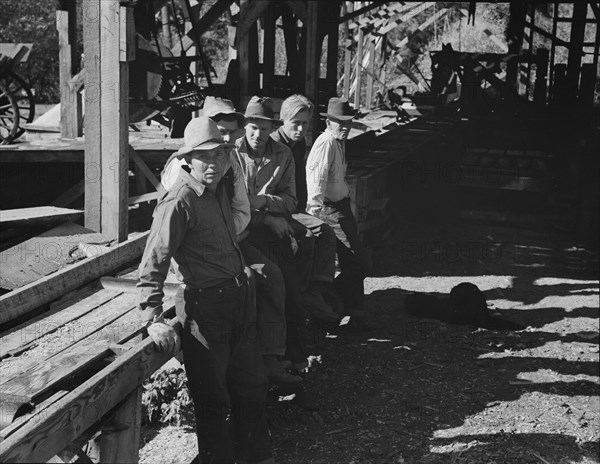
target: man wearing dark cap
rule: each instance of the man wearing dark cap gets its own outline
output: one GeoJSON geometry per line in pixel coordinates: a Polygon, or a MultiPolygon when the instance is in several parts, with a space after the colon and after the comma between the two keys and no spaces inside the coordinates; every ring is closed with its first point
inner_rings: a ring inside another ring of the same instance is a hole
{"type": "Polygon", "coordinates": [[[186,161],[174,184],[157,205],[145,250],[139,267],[140,317],[146,324],[148,333],[160,350],[176,353],[180,342],[175,330],[163,320],[163,285],[173,259],[176,274],[182,285],[176,299],[177,314],[183,323],[181,342],[190,392],[194,403],[199,454],[195,462],[232,464],[239,462],[273,464],[265,412],[267,381],[256,336],[256,310],[254,302],[254,282],[239,249],[228,197],[221,179],[230,166],[228,150],[233,146],[225,143],[216,124],[205,116],[191,120],[184,132],[185,145],[176,154],[186,161]]]}
{"type": "Polygon", "coordinates": [[[306,162],[307,186],[307,212],[321,219],[333,228],[337,238],[337,253],[341,271],[335,281],[335,287],[343,299],[345,311],[351,317],[348,327],[360,330],[370,329],[375,327],[366,317],[364,309],[364,278],[370,273],[372,265],[369,253],[359,239],[356,221],[351,210],[350,201],[350,190],[345,178],[347,166],[345,151],[345,142],[349,134],[352,121],[356,113],[346,100],[334,97],[329,100],[326,113],[321,113],[326,119],[327,128],[314,142],[306,162]]]}

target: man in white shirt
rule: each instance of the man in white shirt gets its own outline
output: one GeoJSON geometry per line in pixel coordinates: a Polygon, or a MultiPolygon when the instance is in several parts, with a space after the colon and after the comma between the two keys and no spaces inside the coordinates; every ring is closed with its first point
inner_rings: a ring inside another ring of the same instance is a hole
{"type": "Polygon", "coordinates": [[[315,141],[308,156],[306,166],[307,190],[307,212],[325,221],[335,232],[337,239],[337,253],[341,272],[335,280],[336,289],[343,299],[345,311],[351,318],[347,328],[361,330],[368,330],[375,327],[366,317],[364,307],[364,278],[370,274],[372,266],[370,255],[358,237],[357,224],[350,207],[350,190],[345,178],[347,167],[345,152],[345,141],[348,137],[355,112],[346,100],[334,97],[330,99],[326,113],[321,113],[326,119],[327,128],[315,141]]]}

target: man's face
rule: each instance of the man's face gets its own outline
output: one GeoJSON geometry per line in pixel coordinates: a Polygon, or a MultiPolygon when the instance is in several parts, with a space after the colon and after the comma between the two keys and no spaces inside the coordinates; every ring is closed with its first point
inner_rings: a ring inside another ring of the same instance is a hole
{"type": "Polygon", "coordinates": [[[308,110],[304,110],[297,113],[296,115],[289,119],[285,119],[283,122],[283,129],[286,135],[291,141],[296,142],[300,141],[305,135],[308,128],[310,116],[308,110]]]}
{"type": "Polygon", "coordinates": [[[248,143],[253,150],[259,151],[265,148],[271,133],[273,130],[274,123],[271,121],[260,119],[249,119],[245,127],[245,135],[248,143]]]}
{"type": "Polygon", "coordinates": [[[229,167],[229,157],[226,149],[221,147],[210,150],[195,150],[186,156],[186,160],[191,169],[191,175],[204,185],[208,187],[217,185],[229,167]]]}
{"type": "Polygon", "coordinates": [[[240,127],[238,120],[230,121],[222,120],[215,120],[223,139],[226,143],[232,143],[243,135],[242,127],[240,127]]]}
{"type": "Polygon", "coordinates": [[[336,139],[341,140],[346,140],[350,132],[352,121],[351,119],[347,120],[340,120],[332,118],[328,118],[328,125],[330,130],[336,139]]]}

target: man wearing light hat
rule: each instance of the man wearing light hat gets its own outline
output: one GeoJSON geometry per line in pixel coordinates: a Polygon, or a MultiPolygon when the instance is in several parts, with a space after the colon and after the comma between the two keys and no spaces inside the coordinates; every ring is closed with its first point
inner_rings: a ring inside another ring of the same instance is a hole
{"type": "MultiPolygon", "coordinates": [[[[256,295],[257,315],[257,325],[263,358],[270,383],[283,387],[297,387],[302,383],[302,379],[287,372],[281,360],[285,353],[286,342],[285,289],[284,279],[278,266],[247,240],[241,240],[249,234],[245,229],[250,219],[250,207],[244,181],[237,158],[232,150],[230,154],[231,169],[225,180],[230,198],[235,230],[238,235],[238,242],[246,263],[255,273],[257,289],[256,295]]],[[[208,96],[203,105],[202,114],[215,122],[225,142],[233,142],[243,134],[245,118],[243,114],[236,111],[230,100],[208,96]]],[[[161,175],[161,181],[167,190],[174,184],[186,161],[175,154],[169,158],[161,175]]]]}
{"type": "Polygon", "coordinates": [[[307,191],[307,212],[321,219],[331,226],[337,237],[337,254],[341,270],[335,281],[336,290],[342,297],[346,313],[351,316],[348,327],[360,330],[371,329],[375,326],[367,319],[364,310],[364,278],[370,273],[372,265],[369,253],[359,239],[356,221],[350,207],[350,190],[345,178],[347,166],[345,151],[345,142],[349,134],[352,121],[356,113],[346,100],[334,97],[329,100],[326,113],[320,113],[326,120],[327,129],[315,140],[308,157],[306,165],[307,191]]]}
{"type": "Polygon", "coordinates": [[[174,353],[178,351],[180,340],[173,328],[163,321],[163,285],[173,258],[177,277],[183,284],[176,298],[177,313],[183,324],[181,342],[190,392],[194,403],[199,451],[198,463],[215,462],[233,464],[241,459],[249,463],[273,463],[265,412],[267,381],[256,336],[256,312],[253,280],[238,246],[229,200],[221,180],[230,165],[228,150],[233,145],[225,143],[216,124],[207,117],[199,117],[188,123],[184,133],[184,146],[176,154],[186,162],[173,185],[157,205],[144,253],[139,267],[140,319],[147,324],[148,333],[160,350],[174,353]]]}

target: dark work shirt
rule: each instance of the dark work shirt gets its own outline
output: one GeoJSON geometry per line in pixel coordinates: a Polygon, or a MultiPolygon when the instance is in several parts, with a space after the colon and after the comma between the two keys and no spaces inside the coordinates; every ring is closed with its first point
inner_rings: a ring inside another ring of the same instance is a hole
{"type": "Polygon", "coordinates": [[[290,140],[285,133],[282,126],[275,131],[270,135],[274,140],[283,144],[290,148],[292,152],[295,166],[295,173],[296,195],[298,203],[296,210],[298,212],[305,212],[307,197],[306,168],[305,170],[306,160],[306,142],[304,138],[295,143],[290,140]]]}
{"type": "Polygon", "coordinates": [[[205,288],[218,285],[243,272],[244,262],[237,241],[230,206],[230,202],[221,181],[215,195],[183,169],[175,183],[168,192],[159,202],[155,210],[153,221],[139,269],[140,308],[142,312],[141,320],[148,321],[162,312],[163,285],[173,258],[177,278],[187,286],[195,288],[205,288]]]}

